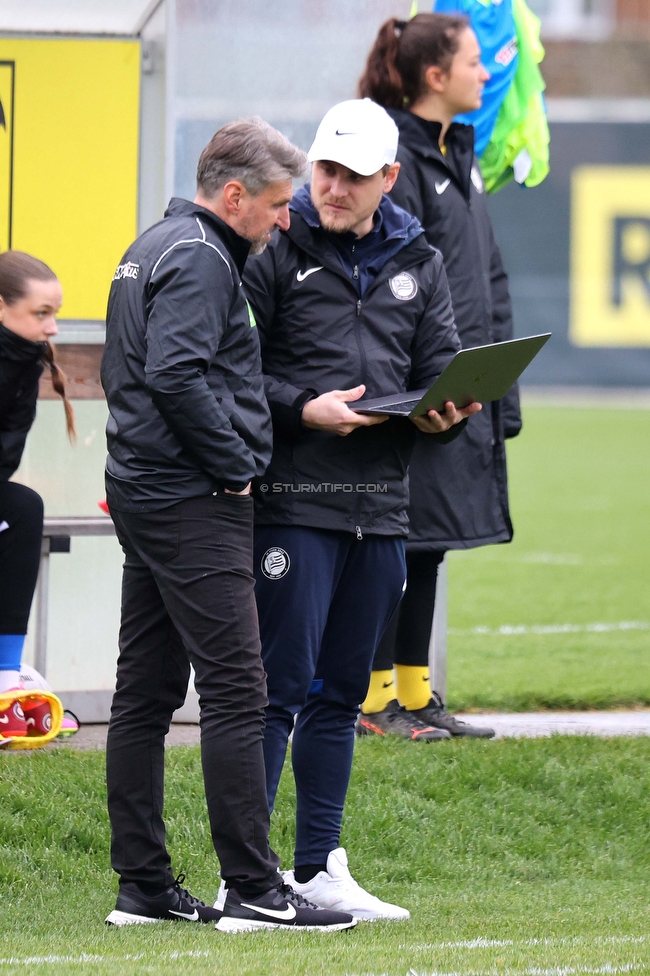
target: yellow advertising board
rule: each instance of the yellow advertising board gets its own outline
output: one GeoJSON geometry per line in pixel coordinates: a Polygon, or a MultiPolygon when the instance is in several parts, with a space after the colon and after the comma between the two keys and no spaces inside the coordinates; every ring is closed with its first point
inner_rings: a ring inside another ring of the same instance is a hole
{"type": "Polygon", "coordinates": [[[140,47],[137,41],[33,39],[0,38],[0,250],[12,247],[33,254],[50,265],[62,281],[64,296],[61,319],[92,321],[103,320],[111,278],[123,252],[137,234],[137,210],[140,47]]]}
{"type": "Polygon", "coordinates": [[[571,208],[571,296],[570,339],[574,345],[586,347],[650,347],[650,166],[585,166],[575,169],[572,175],[571,208]]]}
{"type": "Polygon", "coordinates": [[[8,249],[12,238],[13,165],[14,119],[14,98],[15,64],[11,61],[0,61],[0,251],[8,249]]]}

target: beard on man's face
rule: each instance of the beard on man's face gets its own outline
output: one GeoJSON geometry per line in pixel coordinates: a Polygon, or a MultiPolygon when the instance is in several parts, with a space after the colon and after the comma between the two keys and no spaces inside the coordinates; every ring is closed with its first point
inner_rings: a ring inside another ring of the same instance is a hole
{"type": "Polygon", "coordinates": [[[250,255],[258,255],[264,252],[269,242],[270,238],[278,228],[274,225],[263,234],[256,237],[249,237],[245,232],[241,235],[246,237],[251,242],[251,246],[249,252],[250,255]]]}
{"type": "Polygon", "coordinates": [[[357,218],[349,212],[334,214],[330,213],[322,206],[318,211],[321,224],[324,229],[333,233],[347,233],[356,224],[357,218]]]}
{"type": "Polygon", "coordinates": [[[250,255],[257,255],[262,254],[265,250],[269,242],[267,233],[263,237],[255,240],[251,242],[251,246],[249,252],[250,255]]]}

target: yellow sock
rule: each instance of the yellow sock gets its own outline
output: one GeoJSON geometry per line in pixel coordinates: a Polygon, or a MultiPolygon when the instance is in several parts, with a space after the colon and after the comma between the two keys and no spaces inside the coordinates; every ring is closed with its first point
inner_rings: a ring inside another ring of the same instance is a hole
{"type": "Polygon", "coordinates": [[[396,697],[392,670],[373,670],[371,674],[369,688],[366,698],[361,707],[362,713],[367,714],[382,711],[387,705],[392,700],[396,697]]]}
{"type": "Polygon", "coordinates": [[[428,704],[431,698],[431,690],[429,680],[429,667],[401,665],[395,664],[395,671],[398,701],[408,710],[415,710],[423,708],[428,704]]]}

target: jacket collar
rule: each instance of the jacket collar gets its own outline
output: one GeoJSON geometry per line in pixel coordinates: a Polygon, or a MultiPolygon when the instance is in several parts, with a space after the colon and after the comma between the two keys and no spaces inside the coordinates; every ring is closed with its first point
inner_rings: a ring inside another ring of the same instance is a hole
{"type": "Polygon", "coordinates": [[[0,323],[0,356],[14,361],[23,362],[34,362],[40,359],[44,355],[47,344],[43,342],[33,342],[22,337],[13,332],[0,323]]]}
{"type": "Polygon", "coordinates": [[[190,201],[181,198],[173,197],[163,217],[190,216],[197,217],[203,221],[207,222],[222,240],[235,264],[240,275],[242,275],[251,246],[251,242],[237,234],[228,224],[210,210],[190,201]]]}
{"type": "Polygon", "coordinates": [[[474,161],[474,127],[454,122],[450,126],[445,139],[446,155],[442,153],[439,144],[440,131],[442,127],[440,122],[428,121],[407,111],[395,109],[387,109],[388,113],[398,125],[400,142],[404,147],[421,156],[434,160],[450,172],[468,199],[471,191],[471,172],[474,161]]]}
{"type": "MultiPolygon", "coordinates": [[[[291,224],[289,230],[279,232],[287,235],[295,244],[320,264],[349,281],[349,277],[344,271],[332,239],[334,235],[324,230],[320,224],[308,223],[301,213],[291,207],[291,224]]],[[[391,256],[376,278],[376,283],[395,273],[395,267],[399,270],[407,266],[413,266],[429,258],[433,250],[426,240],[424,233],[420,232],[410,241],[405,240],[403,247],[391,256]],[[402,257],[408,249],[408,261],[402,257]]]]}
{"type": "MultiPolygon", "coordinates": [[[[422,233],[423,229],[417,219],[392,203],[388,196],[384,195],[374,216],[374,226],[367,238],[373,237],[380,246],[396,240],[403,240],[406,244],[422,233]]],[[[290,210],[298,212],[309,226],[315,229],[320,229],[329,237],[345,238],[354,241],[357,235],[351,232],[347,234],[335,235],[323,229],[320,221],[320,217],[312,201],[310,191],[310,185],[308,182],[296,192],[290,204],[290,210]]]]}

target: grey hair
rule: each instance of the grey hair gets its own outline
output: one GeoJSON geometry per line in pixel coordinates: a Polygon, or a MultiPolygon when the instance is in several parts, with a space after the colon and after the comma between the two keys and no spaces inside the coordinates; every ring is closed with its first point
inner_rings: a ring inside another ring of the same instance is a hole
{"type": "Polygon", "coordinates": [[[282,134],[259,117],[231,121],[218,130],[201,153],[197,169],[197,188],[210,199],[231,180],[239,181],[252,196],[257,196],[271,183],[284,181],[301,177],[307,169],[307,155],[296,147],[282,134]]]}

